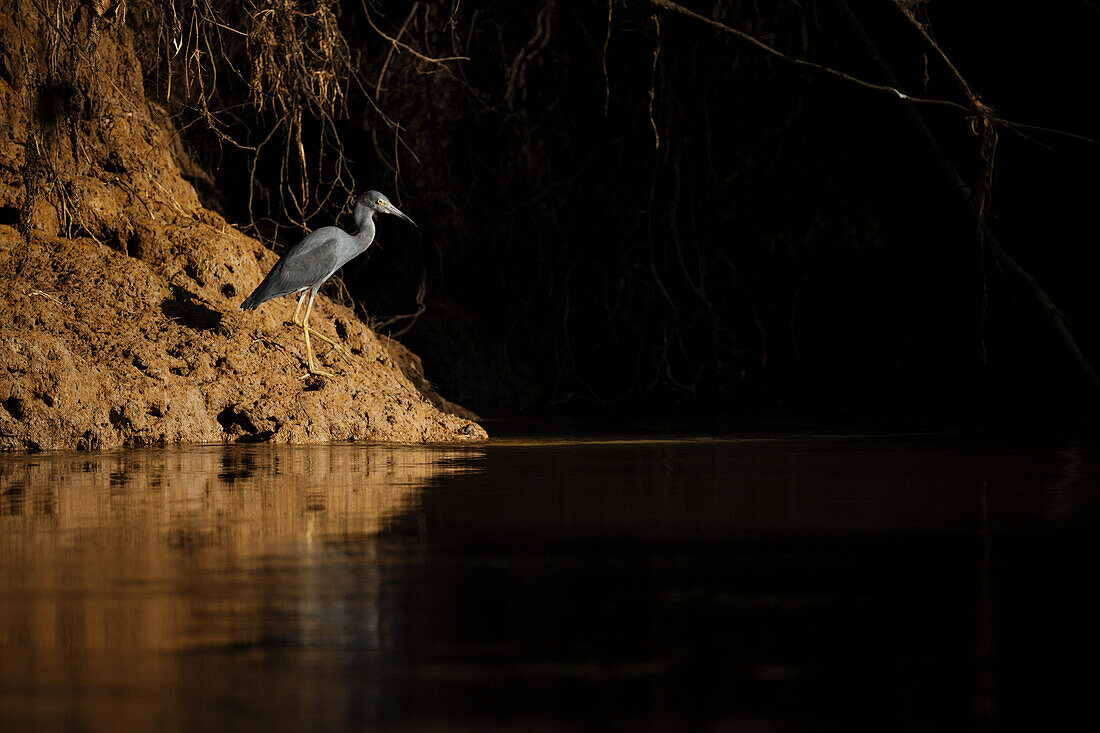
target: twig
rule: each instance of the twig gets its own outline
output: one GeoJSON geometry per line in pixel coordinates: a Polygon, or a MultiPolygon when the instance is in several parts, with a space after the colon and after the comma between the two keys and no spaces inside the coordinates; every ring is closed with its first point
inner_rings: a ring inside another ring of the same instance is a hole
{"type": "Polygon", "coordinates": [[[610,88],[607,64],[607,53],[611,35],[613,10],[613,0],[608,0],[607,5],[608,10],[606,36],[604,40],[601,58],[601,64],[605,85],[604,116],[606,117],[608,113],[610,94],[610,88]]]}
{"type": "MultiPolygon", "coordinates": [[[[986,244],[994,255],[999,265],[1006,269],[1030,292],[1065,349],[1089,384],[1095,395],[1100,395],[1100,377],[1083,354],[1069,330],[1064,316],[1037,281],[1012,258],[1001,246],[995,235],[985,222],[981,222],[982,235],[986,244]]],[[[965,206],[975,214],[975,193],[962,177],[913,105],[907,103],[904,108],[905,116],[923,140],[933,160],[952,184],[951,188],[958,194],[965,206]]],[[[855,35],[863,44],[869,57],[879,66],[884,77],[893,84],[896,80],[862,25],[855,16],[845,0],[836,0],[836,4],[855,35]]]]}
{"type": "Polygon", "coordinates": [[[418,319],[426,310],[426,306],[425,302],[427,282],[427,272],[424,271],[417,291],[416,298],[417,308],[415,312],[408,314],[396,315],[374,325],[374,330],[379,331],[384,328],[400,321],[409,319],[410,321],[405,327],[390,336],[392,339],[403,335],[409,331],[415,324],[418,319]]]}
{"type": "MultiPolygon", "coordinates": [[[[391,47],[381,68],[375,89],[375,97],[380,98],[382,85],[388,66],[394,55],[399,50],[395,43],[391,47]]],[[[401,38],[419,6],[419,2],[414,2],[413,5],[401,26],[395,38],[395,41],[401,38]]]]}
{"type": "MultiPolygon", "coordinates": [[[[901,91],[896,85],[876,84],[831,67],[788,55],[766,44],[752,35],[697,13],[671,0],[648,0],[651,4],[659,8],[689,17],[704,23],[728,35],[733,36],[772,57],[791,65],[816,71],[864,88],[889,94],[916,105],[943,106],[971,114],[981,111],[970,106],[949,100],[914,96],[901,91]]],[[[1019,122],[1000,117],[979,101],[991,121],[1008,128],[1027,129],[1055,134],[1080,141],[1096,144],[1100,141],[1071,132],[1019,122]]]]}
{"type": "Polygon", "coordinates": [[[653,114],[653,110],[656,90],[657,72],[658,61],[661,48],[660,35],[660,23],[658,15],[654,12],[652,19],[655,25],[656,39],[652,55],[651,76],[651,85],[648,95],[648,109],[649,119],[654,136],[654,145],[655,149],[660,148],[660,135],[653,114]]]}
{"type": "Polygon", "coordinates": [[[429,63],[438,64],[451,61],[462,61],[469,60],[469,56],[454,56],[434,58],[425,55],[408,45],[395,38],[388,35],[375,24],[372,19],[364,1],[362,4],[364,15],[369,25],[381,36],[395,47],[407,51],[422,60],[429,63]]]}
{"type": "Polygon", "coordinates": [[[507,75],[508,81],[504,97],[511,106],[517,84],[525,82],[525,73],[527,66],[549,43],[551,36],[551,29],[550,16],[555,8],[554,0],[547,0],[540,9],[535,19],[535,32],[519,51],[509,67],[507,75]]]}
{"type": "Polygon", "coordinates": [[[47,293],[37,289],[32,289],[27,292],[27,296],[39,296],[44,297],[57,303],[61,302],[57,296],[50,293],[47,293]]]}
{"type": "Polygon", "coordinates": [[[654,6],[698,20],[722,32],[735,37],[768,55],[789,64],[823,73],[865,88],[891,94],[901,99],[917,104],[944,106],[954,108],[964,112],[971,112],[970,108],[962,104],[948,100],[917,97],[905,93],[894,86],[873,83],[848,74],[839,70],[799,58],[790,56],[766,44],[750,34],[704,16],[669,0],[649,0],[654,6]]]}

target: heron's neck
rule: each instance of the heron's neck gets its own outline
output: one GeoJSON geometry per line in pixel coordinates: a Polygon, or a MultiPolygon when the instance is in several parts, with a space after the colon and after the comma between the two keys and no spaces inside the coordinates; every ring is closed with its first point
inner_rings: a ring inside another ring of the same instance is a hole
{"type": "Polygon", "coordinates": [[[356,208],[355,215],[355,219],[357,227],[355,238],[360,241],[363,247],[369,246],[373,239],[375,234],[374,213],[371,209],[364,206],[356,208]]]}

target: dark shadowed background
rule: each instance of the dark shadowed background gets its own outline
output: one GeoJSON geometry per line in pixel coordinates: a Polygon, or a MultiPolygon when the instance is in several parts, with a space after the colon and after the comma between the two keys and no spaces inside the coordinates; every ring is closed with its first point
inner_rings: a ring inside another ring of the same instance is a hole
{"type": "MultiPolygon", "coordinates": [[[[195,176],[207,204],[282,247],[338,216],[346,227],[351,193],[373,187],[385,192],[421,224],[415,231],[384,221],[376,245],[330,285],[422,356],[428,376],[448,396],[487,416],[504,417],[554,410],[711,411],[743,406],[818,404],[1017,408],[1078,404],[1093,392],[1028,290],[1012,279],[979,240],[977,223],[898,98],[776,59],[703,21],[647,2],[352,2],[282,3],[267,16],[200,3],[174,17],[133,14],[145,48],[149,94],[167,100],[192,156],[209,177],[195,176]],[[243,103],[259,84],[271,95],[262,109],[243,103]]],[[[999,3],[790,1],[766,4],[686,1],[683,6],[753,36],[779,51],[880,84],[887,78],[859,30],[861,26],[905,93],[956,102],[965,108],[919,105],[921,117],[967,183],[986,200],[986,222],[1007,252],[1049,293],[1087,358],[1097,355],[1092,288],[1098,144],[1041,130],[994,126],[983,155],[982,121],[944,61],[903,12],[908,9],[995,116],[1090,137],[1098,127],[1092,104],[1100,11],[1086,0],[1013,7],[999,3]],[[991,188],[981,185],[992,161],[991,188]]]]}

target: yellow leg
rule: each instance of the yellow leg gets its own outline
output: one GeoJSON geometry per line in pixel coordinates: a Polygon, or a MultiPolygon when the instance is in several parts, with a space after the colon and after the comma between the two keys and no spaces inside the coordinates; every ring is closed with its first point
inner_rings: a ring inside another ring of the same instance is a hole
{"type": "MultiPolygon", "coordinates": [[[[327,343],[344,358],[351,360],[343,345],[332,340],[309,327],[309,334],[327,343]]],[[[308,290],[303,292],[298,302],[292,318],[293,324],[297,326],[303,326],[303,322],[298,319],[298,314],[309,292],[308,290]]]]}
{"type": "Polygon", "coordinates": [[[310,340],[310,333],[311,329],[308,326],[308,322],[315,296],[311,293],[304,317],[302,323],[303,332],[307,349],[307,361],[309,373],[311,374],[334,377],[335,375],[316,368],[314,361],[314,357],[310,340]]]}
{"type": "Polygon", "coordinates": [[[296,308],[292,317],[292,321],[295,325],[300,326],[302,325],[298,318],[298,314],[307,296],[309,291],[307,290],[302,292],[302,294],[297,303],[296,308]]]}
{"type": "Polygon", "coordinates": [[[327,343],[332,347],[334,351],[340,352],[342,355],[346,356],[345,350],[342,344],[338,343],[319,333],[310,327],[309,332],[315,337],[327,343]]]}

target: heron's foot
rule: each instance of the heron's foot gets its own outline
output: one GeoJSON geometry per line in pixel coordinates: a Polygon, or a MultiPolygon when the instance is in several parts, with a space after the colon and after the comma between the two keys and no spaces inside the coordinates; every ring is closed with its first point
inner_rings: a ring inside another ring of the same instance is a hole
{"type": "Polygon", "coordinates": [[[299,379],[307,379],[312,376],[321,376],[335,379],[337,375],[317,368],[312,365],[308,365],[308,373],[300,376],[299,379]]]}

